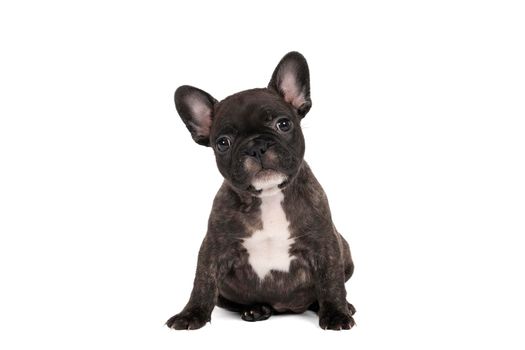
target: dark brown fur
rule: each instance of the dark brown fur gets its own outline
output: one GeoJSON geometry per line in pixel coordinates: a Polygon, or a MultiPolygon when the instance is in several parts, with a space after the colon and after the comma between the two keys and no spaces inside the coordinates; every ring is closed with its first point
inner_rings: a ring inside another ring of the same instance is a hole
{"type": "Polygon", "coordinates": [[[177,108],[196,142],[205,145],[211,145],[225,134],[231,141],[231,148],[223,152],[215,150],[217,165],[225,180],[215,198],[208,225],[208,231],[200,249],[194,287],[189,301],[183,311],[168,320],[167,326],[177,329],[194,329],[202,327],[210,318],[212,310],[216,305],[241,313],[242,318],[248,321],[266,320],[273,313],[300,313],[309,309],[318,312],[320,327],[332,329],[350,329],[354,324],[352,316],[355,310],[346,300],[345,282],[352,276],[354,268],[348,244],[335,228],[325,193],[303,158],[305,145],[300,125],[301,120],[311,107],[308,68],[303,57],[297,53],[289,53],[278,65],[267,89],[254,89],[238,93],[219,102],[203,91],[186,85],[178,89],[176,95],[177,108]],[[247,251],[243,245],[243,240],[262,228],[260,203],[257,190],[250,186],[253,176],[258,170],[247,169],[243,162],[250,157],[250,151],[261,139],[269,145],[264,155],[258,155],[255,164],[263,168],[274,169],[287,176],[287,182],[282,184],[284,198],[282,206],[289,224],[290,237],[295,239],[288,252],[293,258],[288,272],[272,270],[264,279],[260,279],[249,264],[247,251]],[[281,85],[282,73],[294,72],[299,96],[287,96],[281,85]],[[286,115],[294,126],[290,132],[280,132],[274,128],[276,119],[286,115]],[[194,115],[195,111],[202,111],[214,119],[209,130],[203,127],[202,115],[194,115]],[[195,110],[193,103],[198,103],[199,108],[195,110]]]}

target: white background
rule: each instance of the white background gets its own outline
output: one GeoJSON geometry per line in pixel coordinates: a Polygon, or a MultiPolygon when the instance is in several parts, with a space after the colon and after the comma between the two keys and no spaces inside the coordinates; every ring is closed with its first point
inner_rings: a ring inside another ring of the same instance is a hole
{"type": "Polygon", "coordinates": [[[226,2],[222,1],[138,2],[91,1],[86,3],[3,1],[0,7],[0,343],[1,349],[163,349],[200,348],[263,349],[343,346],[348,349],[523,348],[524,304],[525,164],[525,11],[520,1],[406,1],[315,2],[302,1],[226,2]],[[183,308],[191,290],[198,249],[204,234],[212,199],[221,181],[211,150],[194,144],[175,111],[172,92],[183,83],[198,86],[220,99],[240,90],[265,86],[278,60],[291,49],[302,52],[310,64],[313,108],[304,121],[308,161],[329,196],[335,223],[351,244],[357,269],[347,286],[350,301],[357,307],[356,328],[346,332],[320,331],[314,314],[274,317],[265,322],[247,323],[224,310],[214,310],[212,324],[193,332],[177,332],[162,326],[166,319],[183,308]]]}

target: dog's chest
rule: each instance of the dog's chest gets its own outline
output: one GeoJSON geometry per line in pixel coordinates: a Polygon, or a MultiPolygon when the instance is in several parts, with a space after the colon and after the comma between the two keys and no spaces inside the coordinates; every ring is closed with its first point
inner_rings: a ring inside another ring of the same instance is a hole
{"type": "Polygon", "coordinates": [[[251,266],[260,279],[264,279],[271,270],[289,272],[290,263],[293,259],[289,252],[290,248],[294,241],[290,236],[289,224],[282,206],[284,196],[280,190],[277,194],[270,196],[261,198],[262,202],[260,207],[261,215],[262,229],[254,231],[251,237],[244,240],[243,244],[248,253],[248,261],[251,266]]]}

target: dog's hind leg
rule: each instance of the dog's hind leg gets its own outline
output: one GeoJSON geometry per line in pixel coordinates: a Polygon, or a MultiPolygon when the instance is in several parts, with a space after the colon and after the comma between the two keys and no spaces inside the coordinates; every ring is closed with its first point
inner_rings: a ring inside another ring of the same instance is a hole
{"type": "Polygon", "coordinates": [[[220,294],[217,300],[217,306],[233,312],[238,312],[243,320],[250,322],[261,321],[268,319],[274,312],[271,306],[267,304],[256,304],[246,305],[237,303],[225,298],[220,294]]]}

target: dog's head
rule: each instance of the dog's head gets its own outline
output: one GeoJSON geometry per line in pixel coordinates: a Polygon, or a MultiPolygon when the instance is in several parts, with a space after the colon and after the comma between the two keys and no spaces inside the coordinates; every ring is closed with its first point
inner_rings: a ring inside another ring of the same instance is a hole
{"type": "Polygon", "coordinates": [[[297,173],[302,163],[305,148],[304,139],[300,126],[301,119],[305,116],[311,107],[308,66],[304,57],[299,52],[290,52],[282,58],[275,70],[267,88],[254,89],[240,92],[226,98],[219,102],[205,91],[187,85],[179,87],[175,93],[175,103],[178,112],[196,143],[212,147],[214,151],[219,171],[230,184],[240,191],[248,191],[256,195],[270,193],[284,187],[297,173]]]}

